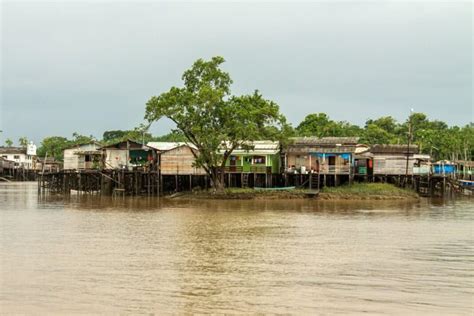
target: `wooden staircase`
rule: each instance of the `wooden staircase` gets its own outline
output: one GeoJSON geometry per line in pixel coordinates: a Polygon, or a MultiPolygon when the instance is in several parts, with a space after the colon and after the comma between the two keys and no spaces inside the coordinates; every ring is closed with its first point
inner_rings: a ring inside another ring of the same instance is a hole
{"type": "Polygon", "coordinates": [[[242,187],[244,188],[248,187],[249,174],[248,173],[244,173],[242,176],[242,187]]]}
{"type": "Polygon", "coordinates": [[[317,173],[311,173],[309,176],[309,188],[312,189],[319,189],[320,187],[319,178],[319,174],[317,173]]]}
{"type": "Polygon", "coordinates": [[[431,192],[430,191],[430,183],[429,178],[427,178],[421,177],[418,184],[418,193],[422,196],[429,196],[431,192]]]}

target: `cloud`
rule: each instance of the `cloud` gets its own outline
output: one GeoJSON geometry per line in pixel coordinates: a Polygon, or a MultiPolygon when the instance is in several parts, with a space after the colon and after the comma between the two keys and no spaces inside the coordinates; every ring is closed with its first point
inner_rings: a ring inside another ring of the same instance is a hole
{"type": "MultiPolygon", "coordinates": [[[[334,2],[320,1],[316,3],[244,2],[237,3],[73,2],[5,2],[2,9],[2,109],[0,113],[0,129],[4,130],[3,137],[27,136],[38,142],[47,135],[70,135],[75,131],[100,137],[105,129],[129,129],[141,122],[147,99],[181,83],[181,74],[195,59],[221,55],[227,59],[225,66],[234,80],[233,93],[249,93],[255,89],[277,102],[290,121],[296,124],[306,115],[313,112],[326,112],[333,118],[361,124],[369,117],[392,115],[399,119],[405,119],[411,108],[452,124],[465,124],[472,120],[472,4],[459,2],[449,3],[425,2],[334,2]]],[[[156,133],[166,133],[172,124],[165,121],[153,126],[156,133]]]]}

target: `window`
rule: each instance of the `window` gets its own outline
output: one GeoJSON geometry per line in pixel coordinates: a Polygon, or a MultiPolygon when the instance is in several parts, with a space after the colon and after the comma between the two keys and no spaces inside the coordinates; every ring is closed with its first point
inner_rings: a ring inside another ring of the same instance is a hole
{"type": "Polygon", "coordinates": [[[89,162],[92,161],[91,156],[92,155],[85,155],[85,162],[89,162]]]}
{"type": "Polygon", "coordinates": [[[8,156],[7,155],[3,155],[2,158],[7,159],[8,159],[8,156]]]}
{"type": "Polygon", "coordinates": [[[265,157],[263,156],[254,156],[254,164],[265,164],[265,157]]]}
{"type": "Polygon", "coordinates": [[[20,159],[20,156],[18,155],[14,155],[14,159],[20,159]]]}

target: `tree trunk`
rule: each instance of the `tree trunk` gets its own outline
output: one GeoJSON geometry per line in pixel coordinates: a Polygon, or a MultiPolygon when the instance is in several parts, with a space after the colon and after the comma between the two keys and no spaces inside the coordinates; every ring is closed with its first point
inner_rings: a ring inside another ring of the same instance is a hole
{"type": "Polygon", "coordinates": [[[223,192],[224,190],[224,172],[223,168],[214,168],[211,172],[210,176],[211,176],[212,181],[212,185],[214,192],[223,192]],[[219,173],[219,169],[221,170],[219,173]]]}

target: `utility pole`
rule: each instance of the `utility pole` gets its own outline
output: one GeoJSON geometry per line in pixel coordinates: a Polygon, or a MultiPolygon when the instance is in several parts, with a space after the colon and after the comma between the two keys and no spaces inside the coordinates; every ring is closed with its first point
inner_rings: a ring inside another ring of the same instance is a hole
{"type": "Polygon", "coordinates": [[[408,122],[408,133],[407,150],[406,169],[406,184],[408,184],[408,174],[409,162],[410,150],[411,132],[412,134],[411,118],[413,113],[413,109],[411,109],[410,112],[410,114],[408,122]]]}

